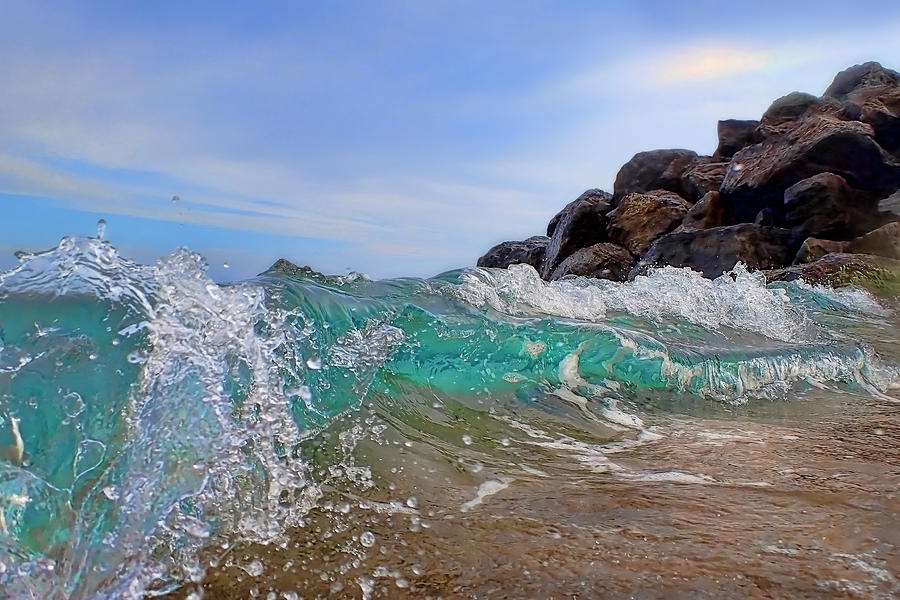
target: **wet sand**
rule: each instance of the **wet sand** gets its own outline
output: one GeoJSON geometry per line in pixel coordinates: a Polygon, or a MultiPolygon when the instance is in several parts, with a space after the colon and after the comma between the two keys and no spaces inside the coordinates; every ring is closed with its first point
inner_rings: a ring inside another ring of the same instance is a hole
{"type": "MultiPolygon", "coordinates": [[[[531,443],[525,435],[501,449],[519,469],[487,463],[480,470],[468,468],[436,444],[360,445],[358,461],[372,466],[378,486],[360,497],[341,490],[328,491],[303,528],[294,530],[286,547],[233,547],[208,573],[202,585],[205,598],[634,598],[894,598],[900,589],[900,402],[849,395],[816,405],[809,401],[804,418],[750,419],[743,415],[710,418],[670,417],[657,419],[666,435],[651,442],[605,453],[611,464],[531,443]]],[[[184,597],[192,590],[186,587],[170,597],[184,597]]]]}

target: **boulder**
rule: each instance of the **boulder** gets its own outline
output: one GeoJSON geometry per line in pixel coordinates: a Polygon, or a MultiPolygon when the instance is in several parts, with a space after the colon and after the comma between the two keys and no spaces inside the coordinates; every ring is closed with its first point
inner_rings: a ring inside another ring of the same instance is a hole
{"type": "Polygon", "coordinates": [[[711,191],[705,195],[689,209],[682,222],[674,231],[693,231],[701,229],[706,229],[723,225],[723,207],[721,201],[721,197],[719,191],[711,191]]]}
{"type": "Polygon", "coordinates": [[[872,129],[869,125],[855,121],[842,121],[832,117],[818,115],[803,122],[783,135],[743,149],[734,155],[720,189],[726,210],[726,219],[731,223],[748,222],[763,208],[772,208],[779,222],[784,212],[783,196],[784,190],[802,180],[824,172],[830,172],[843,177],[852,188],[877,194],[890,193],[900,186],[900,164],[874,141],[872,129]]]}
{"type": "Polygon", "coordinates": [[[837,74],[834,80],[825,92],[824,96],[836,99],[856,108],[860,114],[858,118],[873,127],[875,140],[886,150],[897,155],[900,151],[900,73],[883,67],[878,62],[867,62],[847,69],[837,74]]]}
{"type": "Polygon", "coordinates": [[[512,264],[529,264],[537,269],[540,265],[549,242],[549,238],[542,236],[534,236],[522,241],[509,241],[501,243],[493,247],[484,255],[477,260],[477,267],[506,268],[512,264]]]}
{"type": "Polygon", "coordinates": [[[839,287],[851,285],[862,287],[879,297],[895,297],[900,295],[900,261],[884,257],[864,254],[830,253],[816,261],[766,272],[766,276],[769,281],[791,281],[802,279],[809,283],[839,287]]]}
{"type": "Polygon", "coordinates": [[[830,97],[824,97],[820,98],[807,93],[793,92],[774,101],[761,118],[756,134],[759,142],[769,138],[782,136],[798,126],[802,121],[824,117],[837,120],[856,120],[859,116],[859,109],[830,97]]]}
{"type": "Polygon", "coordinates": [[[717,161],[730,159],[740,149],[758,142],[757,131],[760,122],[756,120],[743,120],[729,119],[727,120],[719,120],[717,126],[718,146],[713,156],[717,161]]]}
{"type": "Polygon", "coordinates": [[[724,179],[728,166],[727,162],[715,161],[710,157],[699,157],[686,169],[681,178],[681,185],[685,199],[692,203],[697,201],[710,191],[718,191],[724,179]]]}
{"type": "Polygon", "coordinates": [[[571,202],[554,216],[549,223],[547,229],[547,236],[552,237],[555,231],[557,225],[564,215],[570,212],[582,202],[588,202],[597,205],[600,212],[607,212],[611,207],[612,194],[597,188],[584,191],[577,199],[571,202]]]}
{"type": "Polygon", "coordinates": [[[600,243],[577,250],[558,265],[550,276],[550,280],[556,280],[568,275],[573,275],[624,281],[635,264],[635,260],[631,253],[623,247],[609,243],[600,243]]]}
{"type": "Polygon", "coordinates": [[[829,240],[810,237],[805,240],[798,251],[793,261],[794,265],[807,263],[815,261],[830,253],[841,253],[846,251],[849,242],[843,241],[829,240]]]}
{"type": "Polygon", "coordinates": [[[560,263],[577,249],[587,247],[606,240],[607,212],[610,206],[599,195],[583,195],[565,207],[548,229],[552,229],[552,234],[541,264],[537,269],[542,278],[547,279],[556,267],[560,263]]]}
{"type": "Polygon", "coordinates": [[[872,196],[852,190],[844,178],[833,173],[828,172],[818,174],[800,181],[786,189],[784,193],[784,219],[787,226],[800,235],[848,240],[871,228],[877,215],[877,204],[872,196]]]}
{"type": "Polygon", "coordinates": [[[637,153],[618,171],[614,185],[614,204],[616,204],[629,193],[638,192],[645,192],[656,189],[668,190],[679,194],[683,192],[681,185],[681,178],[684,172],[698,156],[695,152],[683,149],[667,149],[642,152],[637,153]]]}
{"type": "Polygon", "coordinates": [[[790,230],[751,224],[741,224],[700,230],[671,233],[655,241],[632,274],[640,273],[653,266],[671,265],[678,267],[688,267],[701,272],[704,276],[714,278],[731,269],[740,261],[752,269],[770,269],[790,264],[803,240],[790,230]]]}
{"type": "Polygon", "coordinates": [[[900,218],[900,189],[898,191],[878,202],[878,210],[881,217],[890,220],[895,220],[896,218],[900,218]]]}
{"type": "Polygon", "coordinates": [[[654,190],[646,193],[631,193],[624,197],[616,208],[608,213],[609,224],[607,228],[608,238],[612,241],[618,243],[636,255],[643,253],[654,240],[677,227],[687,213],[690,206],[684,199],[672,192],[664,190],[654,190]]]}
{"type": "Polygon", "coordinates": [[[849,242],[848,247],[849,252],[875,255],[895,259],[900,259],[900,221],[895,221],[882,226],[872,231],[849,242]]]}

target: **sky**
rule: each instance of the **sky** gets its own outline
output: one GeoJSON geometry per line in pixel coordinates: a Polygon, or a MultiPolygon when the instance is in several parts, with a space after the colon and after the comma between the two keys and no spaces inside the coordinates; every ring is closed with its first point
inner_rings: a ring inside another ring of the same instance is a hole
{"type": "Polygon", "coordinates": [[[95,235],[98,218],[107,220],[106,238],[125,255],[147,264],[183,245],[205,255],[217,280],[241,279],[259,273],[281,256],[331,274],[362,270],[374,277],[427,276],[471,264],[494,243],[543,233],[551,216],[587,188],[611,189],[618,168],[639,150],[679,147],[709,154],[715,149],[717,119],[759,117],[774,99],[795,90],[821,94],[839,70],[870,59],[900,70],[900,2],[869,1],[859,11],[842,2],[665,2],[404,1],[362,2],[38,2],[0,1],[0,269],[15,266],[14,251],[52,248],[65,235],[95,235]]]}

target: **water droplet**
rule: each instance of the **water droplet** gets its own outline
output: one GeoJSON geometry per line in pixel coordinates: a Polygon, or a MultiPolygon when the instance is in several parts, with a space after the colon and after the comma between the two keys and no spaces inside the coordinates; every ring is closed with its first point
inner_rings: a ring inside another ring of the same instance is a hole
{"type": "Polygon", "coordinates": [[[406,504],[409,508],[413,508],[414,509],[418,507],[418,502],[416,497],[411,497],[406,500],[406,504]]]}
{"type": "Polygon", "coordinates": [[[254,577],[260,576],[264,571],[264,567],[260,560],[254,560],[245,566],[244,569],[248,574],[254,577]]]}
{"type": "Polygon", "coordinates": [[[97,238],[102,240],[105,234],[107,223],[104,218],[97,221],[97,238]]]}
{"type": "Polygon", "coordinates": [[[224,267],[222,268],[228,269],[230,268],[230,264],[228,262],[224,262],[222,266],[224,267]]]}
{"type": "Polygon", "coordinates": [[[117,489],[113,486],[107,486],[102,489],[102,492],[107,499],[113,501],[118,500],[119,496],[117,489]]]}
{"type": "Polygon", "coordinates": [[[177,195],[173,195],[171,200],[173,204],[174,203],[178,203],[180,201],[180,197],[177,195]]]}
{"type": "Polygon", "coordinates": [[[321,359],[316,356],[311,356],[306,362],[308,368],[314,370],[319,370],[322,366],[321,359]]]}
{"type": "Polygon", "coordinates": [[[735,171],[739,171],[743,170],[743,164],[739,163],[736,163],[732,165],[732,169],[735,171]]]}
{"type": "Polygon", "coordinates": [[[369,548],[375,545],[376,539],[374,534],[370,531],[364,531],[360,536],[360,542],[362,546],[369,548]]]}
{"type": "Polygon", "coordinates": [[[507,438],[502,438],[500,442],[501,442],[501,445],[506,447],[510,446],[511,441],[507,438]]]}
{"type": "Polygon", "coordinates": [[[463,443],[468,446],[472,444],[472,437],[468,434],[463,434],[462,439],[463,443]]]}
{"type": "Polygon", "coordinates": [[[344,514],[348,514],[350,511],[350,504],[346,502],[341,502],[343,503],[338,504],[336,508],[340,513],[344,514]]]}
{"type": "Polygon", "coordinates": [[[146,362],[147,358],[145,354],[140,351],[136,350],[129,353],[126,358],[129,363],[134,364],[141,364],[146,362]]]}

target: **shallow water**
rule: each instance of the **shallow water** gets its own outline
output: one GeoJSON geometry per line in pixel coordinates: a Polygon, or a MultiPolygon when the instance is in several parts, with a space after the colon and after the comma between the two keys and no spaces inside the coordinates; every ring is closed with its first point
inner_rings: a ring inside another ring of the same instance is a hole
{"type": "Polygon", "coordinates": [[[5,531],[0,538],[0,585],[5,597],[137,598],[162,594],[177,598],[422,597],[893,597],[900,593],[900,424],[900,338],[896,311],[860,291],[823,289],[798,283],[772,285],[740,268],[712,282],[688,270],[667,268],[625,284],[580,279],[546,284],[529,268],[454,271],[431,279],[372,280],[356,274],[336,278],[282,266],[240,284],[216,285],[206,277],[202,258],[182,249],[150,266],[135,265],[98,239],[65,238],[56,250],[23,257],[20,266],[0,276],[0,483],[5,531]]]}

